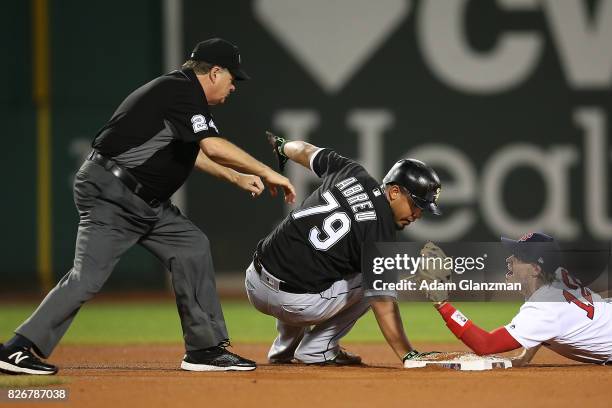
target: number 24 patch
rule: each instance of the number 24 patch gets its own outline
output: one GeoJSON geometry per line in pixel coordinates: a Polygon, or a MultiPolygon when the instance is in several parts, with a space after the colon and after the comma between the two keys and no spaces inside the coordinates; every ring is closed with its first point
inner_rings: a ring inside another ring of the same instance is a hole
{"type": "Polygon", "coordinates": [[[199,114],[192,116],[191,120],[194,133],[199,133],[197,132],[208,130],[208,126],[206,120],[204,116],[200,114],[199,114]]]}
{"type": "Polygon", "coordinates": [[[207,125],[206,119],[203,115],[199,114],[195,114],[197,115],[192,116],[191,120],[194,133],[196,133],[207,130],[210,128],[214,128],[218,133],[218,130],[212,119],[210,120],[208,124],[207,125]]]}

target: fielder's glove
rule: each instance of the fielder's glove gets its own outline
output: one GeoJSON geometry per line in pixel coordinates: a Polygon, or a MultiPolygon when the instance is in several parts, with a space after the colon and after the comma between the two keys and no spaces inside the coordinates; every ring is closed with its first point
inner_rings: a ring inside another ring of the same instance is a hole
{"type": "Polygon", "coordinates": [[[279,171],[282,172],[284,169],[285,165],[289,158],[284,154],[283,150],[284,146],[287,142],[284,138],[274,135],[271,131],[266,131],[267,139],[269,143],[272,147],[278,162],[279,171]]]}
{"type": "MultiPolygon", "coordinates": [[[[427,242],[421,251],[424,263],[419,266],[416,273],[417,281],[420,286],[422,282],[427,282],[428,286],[434,283],[439,284],[445,284],[451,281],[451,269],[444,269],[444,261],[447,257],[445,253],[438,246],[431,242],[427,242]]],[[[436,290],[432,290],[426,289],[426,297],[433,302],[440,302],[448,300],[448,290],[444,289],[436,290]]]]}

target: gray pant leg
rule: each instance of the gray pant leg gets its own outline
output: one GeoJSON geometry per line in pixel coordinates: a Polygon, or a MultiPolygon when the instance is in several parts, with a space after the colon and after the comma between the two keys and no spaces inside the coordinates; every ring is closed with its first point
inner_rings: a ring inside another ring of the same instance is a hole
{"type": "Polygon", "coordinates": [[[293,294],[275,290],[264,283],[251,263],[246,272],[245,284],[250,303],[259,311],[277,318],[277,328],[279,333],[269,350],[268,359],[284,360],[293,357],[307,363],[318,363],[335,358],[339,350],[339,340],[349,332],[356,322],[369,308],[369,300],[365,298],[361,285],[362,275],[356,275],[347,280],[335,282],[331,287],[320,293],[314,294],[293,294]]]}
{"type": "Polygon", "coordinates": [[[338,353],[339,349],[339,341],[343,337],[350,331],[358,319],[368,311],[370,306],[367,298],[361,297],[357,302],[343,310],[329,319],[317,324],[312,327],[307,329],[301,342],[295,352],[295,357],[301,361],[307,363],[312,363],[321,362],[334,359],[338,353]]]}
{"type": "Polygon", "coordinates": [[[159,222],[154,226],[153,230],[144,237],[140,243],[158,257],[170,271],[178,310],[181,321],[186,350],[191,351],[215,346],[229,338],[216,288],[215,275],[209,240],[202,231],[184,216],[180,212],[174,205],[164,210],[159,222]]]}
{"type": "Polygon", "coordinates": [[[268,360],[271,362],[288,362],[293,359],[296,350],[303,338],[305,333],[306,327],[302,326],[296,326],[285,323],[277,319],[276,324],[276,328],[279,334],[278,335],[271,346],[268,353],[268,360]]]}
{"type": "MultiPolygon", "coordinates": [[[[127,221],[123,208],[98,199],[100,191],[94,182],[77,178],[75,185],[75,200],[80,216],[73,267],[48,294],[36,310],[15,332],[24,336],[33,342],[41,355],[46,358],[51,354],[67,330],[83,303],[90,299],[102,288],[122,254],[138,240],[137,224],[127,221]]],[[[105,186],[112,189],[118,189],[122,186],[105,186]]]]}
{"type": "MultiPolygon", "coordinates": [[[[277,317],[276,324],[278,335],[271,346],[268,353],[268,360],[271,362],[288,362],[294,358],[294,353],[296,349],[303,337],[306,325],[297,323],[286,322],[277,317]]],[[[245,287],[250,303],[258,310],[263,313],[271,315],[276,315],[271,311],[271,305],[268,303],[270,290],[261,283],[259,276],[251,263],[246,272],[245,281],[245,287]]],[[[272,307],[277,311],[277,307],[272,307]]]]}

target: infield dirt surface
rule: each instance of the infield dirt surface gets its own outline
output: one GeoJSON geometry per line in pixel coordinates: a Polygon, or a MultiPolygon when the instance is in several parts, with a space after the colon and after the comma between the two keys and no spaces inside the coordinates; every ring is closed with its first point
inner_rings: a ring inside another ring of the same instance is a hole
{"type": "MultiPolygon", "coordinates": [[[[612,406],[612,367],[595,366],[576,363],[545,350],[540,350],[532,367],[478,372],[462,372],[437,368],[403,369],[386,344],[350,344],[347,348],[360,354],[368,366],[354,367],[315,367],[300,365],[268,365],[265,358],[268,345],[235,345],[231,350],[258,361],[258,370],[250,372],[199,373],[180,371],[179,366],[183,351],[181,346],[60,346],[50,360],[60,366],[60,374],[69,382],[54,387],[70,389],[67,402],[30,404],[26,406],[105,407],[306,407],[454,407],[548,407],[587,406],[591,408],[612,406]]],[[[465,350],[458,344],[415,344],[421,350],[465,350]]],[[[1,406],[25,406],[19,403],[0,403],[1,406]]]]}

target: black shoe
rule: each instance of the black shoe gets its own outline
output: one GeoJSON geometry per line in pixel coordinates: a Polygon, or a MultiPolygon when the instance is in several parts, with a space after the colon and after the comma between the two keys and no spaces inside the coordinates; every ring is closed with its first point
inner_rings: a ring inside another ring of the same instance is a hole
{"type": "Polygon", "coordinates": [[[30,350],[23,348],[6,348],[0,345],[0,372],[11,374],[53,375],[59,371],[57,367],[43,362],[34,355],[30,350]]]}
{"type": "Polygon", "coordinates": [[[332,366],[362,365],[362,360],[360,356],[356,354],[350,352],[341,347],[338,353],[332,360],[328,360],[321,362],[307,363],[307,365],[332,366]]]}
{"type": "Polygon", "coordinates": [[[358,365],[362,364],[362,358],[358,355],[342,348],[341,348],[337,356],[332,360],[335,365],[358,365]]]}
{"type": "Polygon", "coordinates": [[[188,351],[185,356],[181,364],[181,369],[189,371],[248,371],[256,369],[256,363],[226,350],[226,347],[230,345],[228,341],[218,346],[196,351],[188,351]]]}

